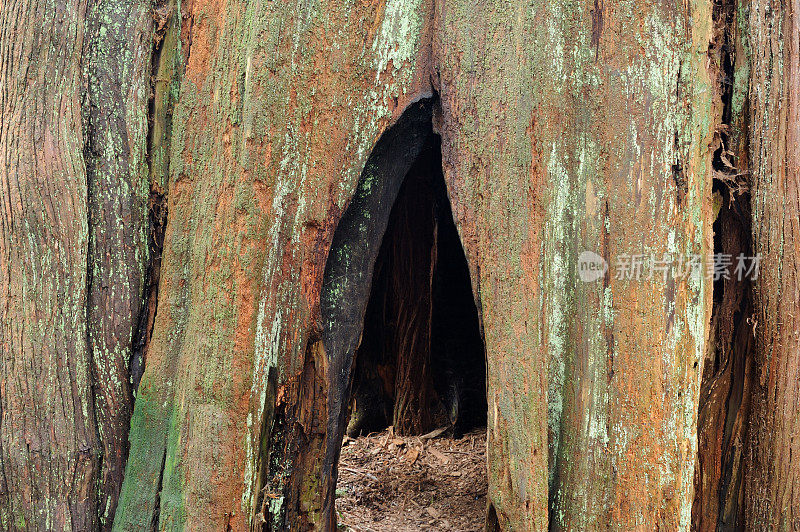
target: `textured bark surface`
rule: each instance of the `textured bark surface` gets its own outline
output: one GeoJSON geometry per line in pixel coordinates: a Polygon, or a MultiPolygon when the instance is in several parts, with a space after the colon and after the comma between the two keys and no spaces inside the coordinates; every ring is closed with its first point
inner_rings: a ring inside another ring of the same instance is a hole
{"type": "MultiPolygon", "coordinates": [[[[439,1],[403,0],[284,2],[229,0],[20,1],[3,4],[0,14],[0,522],[2,529],[100,529],[135,530],[334,529],[336,469],[376,259],[400,185],[433,130],[441,136],[442,168],[453,217],[466,257],[486,355],[489,529],[514,530],[748,528],[788,530],[800,526],[798,307],[800,127],[800,0],[649,2],[630,0],[439,1]],[[619,257],[637,255],[675,259],[752,249],[763,263],[757,283],[711,283],[705,276],[616,278],[619,257]],[[578,254],[594,250],[611,268],[602,280],[585,284],[578,279],[578,254]],[[723,193],[715,226],[714,187],[723,193]]],[[[392,378],[412,401],[394,412],[399,431],[424,431],[427,379],[412,362],[392,378]]],[[[424,239],[400,243],[395,252],[429,256],[436,245],[424,239]]],[[[431,269],[424,269],[414,282],[431,290],[431,269]]],[[[402,323],[419,320],[398,303],[402,323]]],[[[423,336],[401,340],[406,345],[430,342],[423,336]]]]}
{"type": "Polygon", "coordinates": [[[505,530],[547,528],[547,443],[549,438],[550,526],[559,529],[609,526],[623,529],[688,526],[695,439],[695,410],[710,307],[709,288],[702,279],[678,282],[612,280],[584,286],[576,278],[576,257],[584,249],[595,251],[611,263],[618,254],[704,254],[709,248],[709,211],[703,205],[710,191],[708,146],[715,114],[702,55],[710,40],[711,4],[652,5],[630,2],[550,2],[498,12],[489,7],[442,8],[442,27],[453,32],[442,40],[442,93],[445,169],[468,256],[477,262],[488,357],[490,513],[505,530]],[[549,412],[542,410],[549,381],[549,412]],[[549,420],[548,439],[544,438],[543,420],[549,420]],[[535,370],[549,366],[549,376],[535,370]]]}
{"type": "Polygon", "coordinates": [[[0,368],[0,527],[7,529],[46,530],[87,530],[110,527],[127,451],[128,422],[132,408],[128,364],[138,313],[145,255],[147,175],[144,161],[151,17],[146,2],[84,2],[20,2],[4,5],[0,17],[0,102],[0,162],[2,185],[2,230],[0,291],[2,364],[0,368]]]}
{"type": "Polygon", "coordinates": [[[51,2],[22,2],[0,12],[0,63],[2,115],[0,126],[0,163],[2,182],[2,227],[0,296],[2,361],[0,437],[2,474],[0,480],[0,527],[13,529],[95,529],[98,520],[96,485],[100,453],[91,389],[90,354],[87,339],[88,242],[89,238],[86,171],[84,163],[80,99],[81,87],[80,64],[86,3],[74,1],[57,6],[51,2]],[[15,32],[15,28],[25,28],[25,38],[15,32]]]}
{"type": "Polygon", "coordinates": [[[320,476],[325,449],[328,472],[339,440],[323,441],[330,418],[340,418],[341,396],[335,403],[314,391],[327,372],[328,349],[312,348],[320,334],[319,301],[326,257],[336,223],[354,190],[371,149],[381,132],[413,100],[429,89],[414,75],[424,58],[419,49],[427,9],[422,4],[368,3],[351,6],[336,1],[319,5],[198,1],[182,5],[181,53],[183,74],[171,126],[167,223],[156,319],[131,429],[131,450],[116,527],[124,530],[155,525],[164,529],[245,529],[288,513],[320,523],[324,501],[333,501],[327,478],[320,476]],[[267,478],[277,491],[261,491],[267,478]],[[262,500],[267,502],[267,515],[260,515],[262,500]],[[285,448],[285,460],[273,464],[285,448]]]}
{"type": "Polygon", "coordinates": [[[128,434],[133,404],[130,374],[130,365],[142,299],[148,248],[148,203],[150,191],[146,159],[147,105],[150,90],[149,75],[152,44],[152,16],[149,2],[138,0],[91,0],[87,12],[87,37],[84,47],[82,71],[86,85],[84,100],[85,157],[89,213],[89,296],[87,317],[97,428],[102,445],[102,454],[98,503],[103,527],[110,530],[122,481],[128,449],[128,434]]]}
{"type": "MultiPolygon", "coordinates": [[[[612,259],[617,253],[706,253],[710,248],[710,149],[717,111],[704,58],[711,36],[711,4],[641,6],[633,2],[543,2],[509,5],[391,1],[352,6],[194,1],[182,7],[181,54],[185,68],[172,121],[166,234],[157,317],[132,427],[132,447],[117,527],[206,528],[272,525],[332,526],[333,484],[354,352],[359,336],[372,266],[382,230],[368,223],[368,254],[335,242],[334,231],[375,178],[380,188],[404,175],[362,173],[378,137],[412,101],[438,90],[440,105],[433,121],[442,138],[444,173],[482,319],[488,361],[490,516],[506,529],[546,529],[549,503],[554,526],[688,526],[696,439],[696,405],[711,306],[710,285],[702,281],[615,281],[582,286],[576,279],[576,254],[585,247],[612,259]],[[352,285],[322,287],[330,248],[352,285]]],[[[365,213],[389,213],[391,193],[378,210],[351,211],[356,228],[365,213]]]]}
{"type": "Polygon", "coordinates": [[[800,363],[800,321],[800,289],[798,275],[800,256],[800,2],[750,1],[749,36],[751,56],[750,135],[754,251],[761,256],[761,273],[755,285],[756,314],[754,327],[756,335],[755,368],[750,436],[747,447],[748,463],[746,481],[745,524],[751,530],[794,530],[800,528],[800,363]]]}
{"type": "Polygon", "coordinates": [[[709,285],[701,278],[673,282],[613,280],[614,257],[624,254],[705,254],[710,248],[710,150],[715,113],[704,56],[710,37],[710,3],[652,5],[632,2],[539,3],[509,10],[486,6],[442,7],[441,85],[444,170],[480,294],[488,359],[490,516],[496,515],[503,529],[546,529],[549,438],[550,528],[617,527],[621,529],[688,527],[691,507],[697,395],[711,302],[709,285]],[[576,257],[585,248],[604,256],[612,269],[604,282],[584,285],[577,280],[576,257]],[[549,419],[549,435],[542,424],[549,419]]]}

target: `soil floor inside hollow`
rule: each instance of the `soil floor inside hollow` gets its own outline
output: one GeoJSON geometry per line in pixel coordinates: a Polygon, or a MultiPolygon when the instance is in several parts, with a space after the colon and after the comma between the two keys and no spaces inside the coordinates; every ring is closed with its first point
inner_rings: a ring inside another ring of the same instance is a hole
{"type": "Polygon", "coordinates": [[[391,427],[383,432],[353,439],[345,438],[339,464],[339,474],[336,493],[336,505],[340,530],[358,532],[435,530],[450,531],[484,531],[487,488],[485,444],[486,440],[485,428],[470,432],[458,440],[443,434],[431,438],[437,431],[425,436],[403,437],[395,436],[391,427]]]}

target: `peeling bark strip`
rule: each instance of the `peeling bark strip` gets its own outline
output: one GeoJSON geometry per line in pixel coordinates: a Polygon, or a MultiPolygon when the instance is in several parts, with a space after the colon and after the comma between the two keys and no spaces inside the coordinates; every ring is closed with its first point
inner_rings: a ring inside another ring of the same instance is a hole
{"type": "Polygon", "coordinates": [[[111,528],[128,452],[128,434],[133,403],[129,368],[133,350],[134,335],[142,305],[142,295],[148,252],[147,242],[149,182],[146,160],[147,109],[152,38],[152,16],[149,2],[145,0],[90,0],[87,10],[87,37],[84,44],[83,73],[85,83],[84,110],[85,157],[88,187],[89,221],[89,293],[88,330],[97,425],[102,447],[98,508],[103,529],[111,528]]]}
{"type": "Polygon", "coordinates": [[[749,4],[749,39],[751,56],[750,125],[750,167],[752,183],[753,239],[754,251],[761,256],[761,273],[755,285],[756,316],[754,326],[756,336],[755,367],[750,438],[747,443],[747,460],[745,506],[745,525],[751,530],[796,530],[800,528],[800,374],[800,279],[798,269],[800,262],[800,1],[751,0],[749,4]]]}
{"type": "Polygon", "coordinates": [[[0,289],[2,359],[0,363],[0,525],[3,529],[88,530],[111,527],[127,451],[128,424],[132,405],[128,367],[134,329],[140,306],[145,247],[147,179],[145,160],[146,111],[151,19],[148,2],[19,2],[0,11],[0,103],[0,167],[2,171],[2,231],[0,289]]]}

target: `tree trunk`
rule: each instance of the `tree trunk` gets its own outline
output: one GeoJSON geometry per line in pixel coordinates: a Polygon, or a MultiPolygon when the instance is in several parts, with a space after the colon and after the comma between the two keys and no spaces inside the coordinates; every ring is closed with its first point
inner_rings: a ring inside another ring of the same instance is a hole
{"type": "Polygon", "coordinates": [[[622,0],[491,2],[395,0],[297,2],[89,0],[42,5],[27,0],[0,9],[0,352],[0,529],[229,530],[334,529],[337,465],[354,385],[366,374],[382,391],[382,417],[403,433],[432,429],[436,386],[431,375],[436,325],[478,313],[475,344],[485,348],[489,530],[648,529],[790,529],[800,526],[798,307],[800,136],[800,3],[796,0],[707,0],[651,3],[622,0]],[[441,216],[427,190],[412,195],[414,166],[435,132],[440,138],[447,215],[456,223],[447,246],[464,248],[472,299],[447,318],[434,311],[441,216]],[[684,261],[717,253],[761,255],[760,277],[712,281],[703,271],[668,273],[633,269],[636,258],[684,261]],[[370,293],[382,287],[395,328],[373,339],[370,293]],[[587,260],[608,271],[584,282],[587,260]],[[359,358],[382,342],[382,355],[359,366],[359,358]]]}
{"type": "Polygon", "coordinates": [[[123,476],[132,401],[128,367],[139,312],[146,257],[146,202],[149,194],[145,161],[151,21],[147,3],[94,1],[51,4],[25,2],[4,6],[0,20],[0,84],[3,102],[0,135],[2,179],[2,230],[0,291],[2,364],[0,368],[0,522],[4,528],[29,530],[110,529],[123,476]]]}
{"type": "Polygon", "coordinates": [[[747,442],[745,525],[752,530],[792,530],[800,528],[800,404],[800,336],[800,298],[798,272],[800,257],[800,2],[794,0],[789,2],[751,2],[749,8],[751,68],[750,157],[751,165],[754,251],[761,257],[761,270],[755,286],[755,369],[750,437],[747,442]]]}

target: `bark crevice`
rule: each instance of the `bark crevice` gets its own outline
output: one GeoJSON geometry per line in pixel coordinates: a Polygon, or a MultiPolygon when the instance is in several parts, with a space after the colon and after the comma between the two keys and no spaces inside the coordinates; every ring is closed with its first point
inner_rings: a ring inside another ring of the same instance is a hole
{"type": "Polygon", "coordinates": [[[147,157],[149,173],[148,222],[148,255],[143,294],[144,309],[139,315],[135,336],[135,341],[130,363],[131,383],[135,395],[143,374],[157,312],[159,283],[165,231],[168,217],[167,190],[169,183],[169,159],[168,154],[172,125],[172,106],[174,102],[177,44],[177,6],[175,0],[160,0],[153,7],[154,26],[150,59],[150,68],[148,110],[147,157]]]}
{"type": "Polygon", "coordinates": [[[709,262],[725,268],[725,273],[710,273],[713,277],[713,305],[698,407],[698,455],[695,470],[695,495],[692,511],[692,523],[695,530],[724,530],[739,529],[743,527],[745,452],[749,422],[751,381],[754,340],[753,331],[752,272],[746,271],[753,252],[751,233],[750,189],[747,172],[739,170],[747,165],[747,118],[743,108],[734,109],[736,61],[745,61],[737,18],[738,0],[717,0],[713,10],[714,30],[709,49],[711,71],[715,81],[718,121],[714,134],[712,165],[712,186],[714,247],[709,262]]]}

